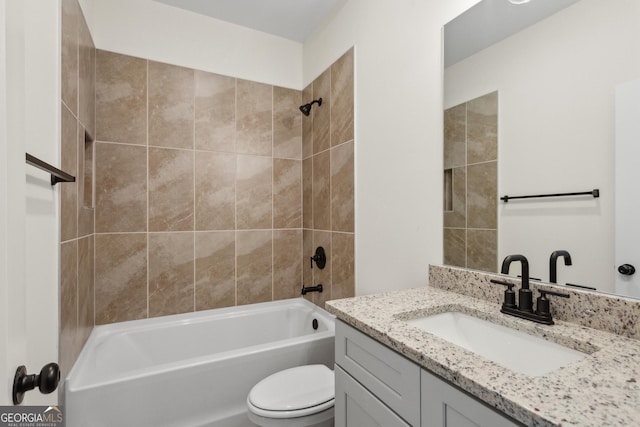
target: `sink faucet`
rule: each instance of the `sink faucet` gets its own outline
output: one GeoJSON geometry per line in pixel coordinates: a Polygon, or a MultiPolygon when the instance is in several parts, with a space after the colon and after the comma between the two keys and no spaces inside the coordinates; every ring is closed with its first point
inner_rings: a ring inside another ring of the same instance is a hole
{"type": "MultiPolygon", "coordinates": [[[[527,259],[522,255],[508,255],[503,261],[501,269],[501,274],[508,274],[511,263],[517,261],[521,263],[522,280],[521,284],[521,288],[518,293],[518,303],[516,306],[515,295],[513,288],[515,284],[510,282],[491,279],[490,282],[506,286],[507,288],[504,294],[504,302],[500,312],[529,320],[539,323],[550,325],[554,324],[550,310],[550,304],[547,295],[552,295],[565,298],[569,298],[568,294],[547,290],[539,290],[540,295],[537,299],[537,310],[533,310],[532,292],[529,288],[529,264],[527,259]]],[[[560,253],[558,256],[564,255],[560,253]]]]}
{"type": "Polygon", "coordinates": [[[510,265],[512,262],[517,261],[521,262],[521,274],[522,278],[521,287],[519,291],[519,301],[518,310],[526,312],[532,312],[532,293],[529,287],[529,263],[525,256],[521,255],[508,255],[503,261],[501,269],[501,274],[508,274],[510,265]]]}
{"type": "Polygon", "coordinates": [[[549,266],[550,276],[549,274],[550,279],[549,279],[551,283],[557,283],[557,260],[559,257],[563,257],[565,266],[571,266],[572,262],[571,257],[568,251],[564,250],[557,250],[551,253],[549,266]]]}

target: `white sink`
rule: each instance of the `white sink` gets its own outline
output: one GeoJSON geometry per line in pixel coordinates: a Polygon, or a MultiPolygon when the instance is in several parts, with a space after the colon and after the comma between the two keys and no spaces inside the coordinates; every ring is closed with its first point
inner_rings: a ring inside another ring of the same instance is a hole
{"type": "Polygon", "coordinates": [[[512,370],[531,376],[542,376],[559,368],[578,361],[586,357],[585,353],[500,325],[495,324],[460,312],[446,312],[406,321],[411,325],[441,338],[512,370]]]}

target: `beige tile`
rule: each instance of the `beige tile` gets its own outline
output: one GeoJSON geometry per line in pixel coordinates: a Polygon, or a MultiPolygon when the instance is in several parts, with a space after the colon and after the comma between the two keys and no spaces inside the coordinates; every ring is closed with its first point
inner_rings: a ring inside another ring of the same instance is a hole
{"type": "Polygon", "coordinates": [[[278,159],[273,159],[274,177],[273,212],[274,218],[274,228],[302,228],[302,161],[298,160],[278,159]]]}
{"type": "MultiPolygon", "coordinates": [[[[302,125],[302,154],[304,159],[305,159],[313,155],[313,115],[305,116],[301,113],[300,114],[302,125]]],[[[311,102],[313,99],[313,83],[311,83],[303,90],[302,95],[301,105],[311,102]]],[[[315,103],[314,107],[318,105],[315,103]]]]}
{"type": "Polygon", "coordinates": [[[330,151],[325,151],[319,154],[313,156],[313,179],[312,183],[313,189],[313,228],[317,230],[331,230],[331,188],[330,176],[331,172],[330,167],[330,151]]]}
{"type": "Polygon", "coordinates": [[[97,234],[95,238],[95,324],[103,324],[145,318],[147,317],[147,234],[109,234],[103,235],[97,234]]]}
{"type": "Polygon", "coordinates": [[[78,172],[77,176],[78,196],[78,236],[82,237],[90,235],[95,232],[95,213],[92,207],[93,187],[94,154],[94,144],[91,144],[89,148],[85,142],[85,130],[83,126],[79,126],[77,138],[78,144],[78,172]]]}
{"type": "Polygon", "coordinates": [[[80,341],[80,345],[83,345],[92,330],[94,323],[94,247],[94,236],[90,236],[78,240],[78,332],[80,341]]]}
{"type": "Polygon", "coordinates": [[[466,164],[466,104],[461,104],[444,111],[444,168],[450,168],[462,166],[466,164]]]}
{"type": "MultiPolygon", "coordinates": [[[[305,287],[313,286],[313,269],[310,268],[310,257],[315,253],[315,249],[313,239],[314,231],[307,229],[303,229],[303,246],[301,256],[302,269],[303,275],[302,279],[305,287]]],[[[311,302],[313,302],[313,294],[307,294],[303,297],[311,302]]]]}
{"type": "Polygon", "coordinates": [[[273,141],[273,157],[296,159],[302,159],[302,119],[305,118],[301,113],[299,109],[302,99],[302,93],[296,90],[279,87],[273,87],[274,106],[273,119],[274,124],[273,141]]]}
{"type": "Polygon", "coordinates": [[[148,62],[149,119],[149,128],[148,141],[149,145],[155,146],[188,149],[194,149],[194,70],[186,68],[152,61],[148,62]]]}
{"type": "Polygon", "coordinates": [[[195,250],[196,256],[195,263],[196,275],[195,290],[196,294],[195,298],[196,310],[203,310],[231,306],[235,305],[236,292],[235,279],[236,275],[235,268],[236,257],[235,236],[235,231],[220,231],[218,232],[201,232],[195,233],[195,250]]]}
{"type": "Polygon", "coordinates": [[[303,228],[313,228],[313,157],[304,159],[302,164],[303,172],[302,170],[303,176],[302,178],[303,182],[303,228]]]}
{"type": "Polygon", "coordinates": [[[466,167],[460,167],[454,168],[452,172],[453,179],[452,186],[452,211],[444,211],[444,226],[451,228],[466,228],[466,167]]]}
{"type": "Polygon", "coordinates": [[[149,238],[149,317],[153,317],[194,311],[194,233],[150,233],[149,238]]]}
{"type": "Polygon", "coordinates": [[[330,113],[331,109],[331,76],[330,69],[328,69],[313,81],[313,101],[322,98],[322,105],[314,104],[311,111],[311,116],[313,120],[313,153],[316,154],[330,148],[330,121],[331,117],[330,113]]]}
{"type": "Polygon", "coordinates": [[[331,197],[331,228],[333,231],[354,232],[354,143],[352,141],[335,147],[331,149],[331,157],[330,161],[331,175],[331,183],[330,187],[331,197]]]}
{"type": "Polygon", "coordinates": [[[467,102],[467,160],[468,164],[489,161],[495,161],[497,158],[497,136],[498,96],[498,92],[494,92],[467,102]]]}
{"type": "Polygon", "coordinates": [[[95,143],[96,169],[95,175],[96,181],[96,232],[134,232],[146,231],[147,227],[147,151],[146,147],[116,144],[100,143],[95,143]]]}
{"type": "Polygon", "coordinates": [[[63,0],[61,6],[62,11],[61,22],[61,96],[63,101],[76,116],[78,109],[78,81],[79,65],[78,60],[79,31],[78,29],[81,16],[81,11],[77,0],[63,0]]]}
{"type": "Polygon", "coordinates": [[[74,362],[79,351],[78,348],[77,330],[78,326],[77,319],[78,306],[77,293],[77,277],[78,271],[77,240],[61,244],[60,249],[60,299],[61,303],[60,310],[60,335],[59,340],[60,366],[63,372],[69,372],[74,362]]]}
{"type": "Polygon", "coordinates": [[[168,231],[194,231],[194,151],[157,148],[149,147],[149,232],[168,231]]]}
{"type": "Polygon", "coordinates": [[[476,228],[497,229],[497,162],[490,162],[471,165],[467,167],[467,228],[476,228]]]}
{"type": "Polygon", "coordinates": [[[236,97],[237,102],[236,133],[236,148],[238,153],[272,156],[272,86],[261,83],[238,79],[236,97]]]}
{"type": "Polygon", "coordinates": [[[195,148],[201,150],[235,152],[236,110],[236,78],[195,70],[195,90],[196,94],[195,103],[195,148]]]}
{"type": "Polygon", "coordinates": [[[299,297],[301,293],[302,277],[302,261],[300,255],[302,248],[302,230],[274,230],[273,240],[273,299],[276,300],[299,297]]]}
{"type": "Polygon", "coordinates": [[[497,234],[496,230],[479,230],[469,229],[467,232],[467,268],[491,272],[497,272],[497,234]]]}
{"type": "Polygon", "coordinates": [[[227,153],[205,152],[196,152],[195,171],[195,214],[196,230],[235,230],[236,165],[236,155],[227,153]]]}
{"type": "Polygon", "coordinates": [[[96,51],[96,140],[101,141],[147,145],[147,60],[100,50],[96,51]]]}
{"type": "Polygon", "coordinates": [[[335,146],[344,142],[350,141],[354,139],[354,49],[351,48],[331,66],[331,107],[330,111],[331,121],[331,146],[335,146]]]}
{"type": "Polygon", "coordinates": [[[319,284],[323,284],[323,292],[319,293],[315,292],[313,294],[313,302],[320,307],[324,307],[325,302],[332,299],[332,272],[333,254],[331,240],[332,232],[318,231],[313,231],[313,244],[311,254],[310,256],[315,254],[316,248],[320,246],[324,248],[327,260],[324,269],[319,269],[314,261],[313,267],[313,276],[312,285],[315,286],[319,284]]]}
{"type": "MultiPolygon", "coordinates": [[[[77,176],[77,120],[63,103],[61,107],[61,169],[74,176],[77,176]]],[[[78,199],[78,182],[73,183],[69,183],[60,186],[61,220],[61,235],[60,237],[61,241],[66,241],[77,237],[78,229],[77,207],[78,199]]]]}
{"type": "Polygon", "coordinates": [[[332,256],[331,263],[332,277],[331,298],[335,299],[351,297],[355,296],[355,269],[354,246],[354,234],[350,233],[332,233],[332,243],[331,241],[332,256]]]}
{"type": "Polygon", "coordinates": [[[91,136],[95,136],[95,59],[96,49],[86,22],[84,16],[80,15],[79,20],[79,92],[78,101],[79,99],[79,119],[91,136]]]}
{"type": "Polygon", "coordinates": [[[271,157],[266,157],[243,155],[239,155],[237,161],[236,208],[237,229],[261,229],[272,228],[272,189],[273,161],[271,157]]]}
{"type": "Polygon", "coordinates": [[[272,230],[262,230],[260,231],[237,231],[237,304],[240,305],[268,301],[272,300],[272,230]]]}
{"type": "Polygon", "coordinates": [[[444,228],[444,264],[453,266],[466,267],[466,229],[462,229],[444,228]]]}

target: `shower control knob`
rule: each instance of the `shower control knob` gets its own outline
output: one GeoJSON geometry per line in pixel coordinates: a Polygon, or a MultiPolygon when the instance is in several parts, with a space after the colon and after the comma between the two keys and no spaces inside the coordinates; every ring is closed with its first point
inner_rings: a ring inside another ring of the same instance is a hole
{"type": "Polygon", "coordinates": [[[326,263],[326,254],[323,247],[319,246],[316,250],[315,255],[310,257],[310,267],[313,268],[313,262],[315,262],[318,268],[322,270],[325,267],[326,263]]]}
{"type": "Polygon", "coordinates": [[[635,272],[635,268],[633,265],[629,264],[623,264],[618,267],[618,272],[623,275],[633,275],[635,272]]]}

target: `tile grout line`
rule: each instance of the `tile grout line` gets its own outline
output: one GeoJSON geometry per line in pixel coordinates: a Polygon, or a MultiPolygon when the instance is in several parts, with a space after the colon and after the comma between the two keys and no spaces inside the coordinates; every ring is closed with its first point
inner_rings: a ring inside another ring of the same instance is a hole
{"type": "Polygon", "coordinates": [[[239,160],[237,152],[238,134],[237,124],[238,120],[238,79],[234,77],[234,148],[235,156],[234,191],[234,248],[235,252],[234,261],[234,306],[238,306],[238,257],[239,253],[238,248],[238,217],[237,213],[238,189],[238,164],[239,160]]]}
{"type": "Polygon", "coordinates": [[[196,165],[196,100],[197,83],[196,78],[196,70],[193,68],[192,73],[193,90],[192,97],[192,109],[193,107],[192,115],[193,121],[192,125],[193,173],[193,202],[192,206],[193,210],[193,312],[197,312],[197,288],[196,284],[197,280],[197,276],[196,261],[197,263],[196,238],[197,219],[196,208],[196,172],[197,174],[196,165]]]}
{"type": "Polygon", "coordinates": [[[275,222],[275,164],[274,156],[275,150],[275,135],[274,137],[275,129],[275,107],[274,92],[275,90],[273,85],[271,85],[271,167],[272,171],[271,192],[271,255],[271,301],[274,301],[275,289],[275,234],[274,230],[275,222]]]}
{"type": "Polygon", "coordinates": [[[146,69],[146,145],[145,149],[146,153],[146,185],[146,208],[147,213],[146,218],[146,247],[147,257],[146,261],[147,267],[146,290],[146,304],[147,318],[150,318],[150,297],[149,293],[150,289],[150,252],[150,212],[149,198],[150,188],[150,169],[149,146],[149,65],[149,61],[145,59],[146,69]]]}

